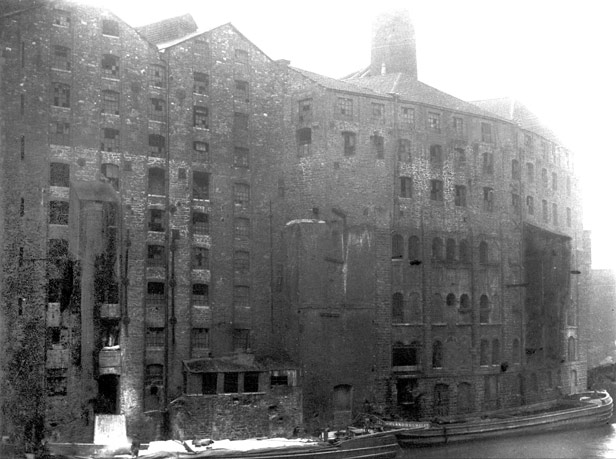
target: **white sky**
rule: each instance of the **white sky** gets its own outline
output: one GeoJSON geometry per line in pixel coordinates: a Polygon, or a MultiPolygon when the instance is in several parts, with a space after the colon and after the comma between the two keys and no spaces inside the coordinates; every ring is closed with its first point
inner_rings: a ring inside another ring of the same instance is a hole
{"type": "Polygon", "coordinates": [[[290,59],[291,65],[332,77],[340,77],[369,65],[371,22],[377,11],[395,7],[408,9],[415,26],[419,79],[464,101],[509,96],[516,97],[542,118],[576,155],[578,172],[582,177],[585,228],[593,232],[593,268],[616,268],[616,237],[612,236],[616,209],[611,200],[616,194],[613,184],[616,148],[608,139],[615,124],[616,84],[616,1],[612,0],[457,0],[381,0],[376,7],[370,7],[368,2],[341,0],[280,1],[274,0],[84,0],[111,10],[133,27],[190,12],[200,28],[206,30],[230,22],[272,59],[290,59]]]}

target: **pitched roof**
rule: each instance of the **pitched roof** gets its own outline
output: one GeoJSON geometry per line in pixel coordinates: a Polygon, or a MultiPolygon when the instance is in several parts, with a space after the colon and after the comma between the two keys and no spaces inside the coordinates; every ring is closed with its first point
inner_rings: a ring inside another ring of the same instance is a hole
{"type": "Polygon", "coordinates": [[[143,26],[134,29],[147,40],[154,44],[158,44],[174,40],[195,32],[197,29],[197,25],[190,13],[175,17],[166,19],[161,21],[143,26]]]}
{"type": "Polygon", "coordinates": [[[372,89],[360,86],[353,83],[328,77],[308,71],[294,67],[289,67],[318,84],[328,89],[351,92],[374,96],[382,96],[388,94],[380,94],[372,89]]]}
{"type": "Polygon", "coordinates": [[[472,101],[475,105],[516,123],[523,129],[528,130],[556,143],[562,143],[558,137],[554,133],[541,119],[523,104],[514,98],[507,97],[502,98],[472,101]]]}

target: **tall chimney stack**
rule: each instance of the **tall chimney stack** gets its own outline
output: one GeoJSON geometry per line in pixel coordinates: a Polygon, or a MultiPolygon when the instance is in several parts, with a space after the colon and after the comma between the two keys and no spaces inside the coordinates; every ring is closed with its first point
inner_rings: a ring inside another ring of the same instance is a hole
{"type": "Polygon", "coordinates": [[[417,79],[417,67],[415,33],[407,10],[397,10],[379,14],[373,24],[371,63],[371,70],[370,74],[374,76],[382,74],[384,68],[386,73],[405,73],[417,79]]]}

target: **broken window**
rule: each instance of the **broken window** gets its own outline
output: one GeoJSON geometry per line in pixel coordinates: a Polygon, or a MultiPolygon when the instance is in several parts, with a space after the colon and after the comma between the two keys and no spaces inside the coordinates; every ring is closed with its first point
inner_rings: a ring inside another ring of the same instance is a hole
{"type": "Polygon", "coordinates": [[[356,150],[356,134],[353,132],[343,131],[342,134],[344,142],[344,156],[351,156],[355,154],[356,150]]]}
{"type": "Polygon", "coordinates": [[[115,164],[107,163],[102,163],[101,166],[101,173],[103,177],[107,179],[107,180],[117,192],[119,188],[119,166],[115,164]]]}
{"type": "Polygon", "coordinates": [[[53,200],[49,202],[49,224],[68,225],[69,213],[69,203],[66,201],[55,201],[53,200]]]}
{"type": "Polygon", "coordinates": [[[119,77],[120,71],[119,63],[120,61],[119,57],[112,54],[104,54],[101,61],[101,70],[103,78],[104,77],[117,79],[119,77]]]}
{"type": "Polygon", "coordinates": [[[148,231],[163,232],[164,230],[164,211],[161,209],[148,209],[148,231]]]}
{"type": "Polygon", "coordinates": [[[197,306],[207,306],[209,303],[209,285],[200,283],[196,283],[192,285],[192,298],[191,296],[192,305],[197,306]]]}
{"type": "Polygon", "coordinates": [[[441,123],[440,114],[435,112],[428,112],[427,121],[428,125],[428,129],[435,132],[440,132],[441,128],[441,123]]]}
{"type": "Polygon", "coordinates": [[[193,261],[192,265],[194,269],[207,269],[209,266],[209,249],[202,247],[193,247],[193,261]]]}
{"type": "Polygon", "coordinates": [[[110,128],[103,128],[101,134],[101,151],[114,152],[120,152],[120,131],[116,129],[110,128]]]}
{"type": "Polygon", "coordinates": [[[249,82],[242,80],[235,80],[235,90],[234,94],[236,99],[243,102],[249,102],[249,82]]]}
{"type": "Polygon", "coordinates": [[[193,211],[192,216],[192,221],[193,233],[196,234],[205,235],[209,234],[209,223],[208,214],[200,212],[193,211]]]}
{"type": "Polygon", "coordinates": [[[166,70],[164,66],[160,65],[150,65],[148,68],[149,85],[159,88],[166,88],[166,70]]]}
{"type": "Polygon", "coordinates": [[[147,266],[164,266],[166,261],[165,245],[148,244],[147,249],[147,266]]]}
{"type": "Polygon", "coordinates": [[[192,191],[193,199],[202,199],[206,200],[210,198],[209,191],[210,174],[206,172],[198,171],[193,171],[193,182],[192,191]]]}
{"type": "Polygon", "coordinates": [[[371,136],[370,139],[371,140],[372,150],[375,155],[377,159],[383,159],[384,157],[384,138],[381,136],[374,134],[376,135],[371,136]]]}
{"type": "Polygon", "coordinates": [[[70,12],[58,9],[53,9],[53,25],[60,27],[70,27],[71,23],[71,16],[70,12]]]}
{"type": "Polygon", "coordinates": [[[149,152],[150,156],[159,157],[164,157],[165,153],[165,136],[158,134],[149,134],[148,136],[149,152]]]}
{"type": "Polygon", "coordinates": [[[51,162],[50,165],[50,186],[69,187],[70,168],[69,164],[51,162]]]}
{"type": "Polygon", "coordinates": [[[148,282],[147,285],[146,300],[146,304],[153,307],[157,309],[164,306],[166,302],[165,293],[165,284],[162,282],[148,282]]]}
{"type": "Polygon", "coordinates": [[[209,328],[192,328],[191,333],[191,344],[193,349],[207,349],[210,347],[209,338],[209,328]]]}
{"type": "Polygon", "coordinates": [[[70,123],[63,121],[53,121],[51,125],[50,140],[50,144],[63,145],[70,145],[70,123]]]}
{"type": "Polygon", "coordinates": [[[164,328],[160,327],[148,327],[146,331],[146,335],[145,339],[147,348],[160,348],[164,347],[164,328]]]}
{"type": "Polygon", "coordinates": [[[411,198],[412,196],[412,181],[411,177],[400,177],[400,197],[403,198],[411,198]]]}
{"type": "Polygon", "coordinates": [[[259,392],[259,372],[245,372],[244,375],[244,387],[243,392],[259,392]]]}
{"type": "Polygon", "coordinates": [[[235,238],[240,239],[246,239],[250,237],[250,220],[246,218],[240,218],[235,218],[234,230],[234,234],[235,238]]]}
{"type": "Polygon", "coordinates": [[[456,299],[455,294],[451,293],[449,293],[446,298],[446,305],[449,306],[455,306],[456,302],[456,299]]]}
{"type": "Polygon", "coordinates": [[[199,106],[193,106],[193,123],[196,128],[203,129],[209,129],[209,111],[207,107],[199,106]]]}
{"type": "Polygon", "coordinates": [[[102,31],[103,35],[118,37],[119,37],[119,26],[118,22],[114,20],[104,19],[102,21],[102,31]]]}
{"type": "Polygon", "coordinates": [[[455,195],[454,202],[455,206],[464,207],[466,207],[466,187],[462,185],[456,185],[455,188],[455,195]]]}
{"type": "Polygon", "coordinates": [[[437,340],[433,342],[432,351],[432,368],[443,368],[443,346],[441,341],[437,340]]]}
{"type": "Polygon", "coordinates": [[[150,119],[155,121],[164,122],[166,115],[166,108],[165,101],[160,98],[150,98],[149,110],[148,114],[150,119]]]}
{"type": "Polygon", "coordinates": [[[410,128],[414,125],[415,121],[415,112],[414,108],[408,107],[401,107],[400,116],[400,122],[403,128],[410,128]]]}
{"type": "Polygon", "coordinates": [[[70,107],[70,87],[68,84],[60,83],[53,83],[53,106],[63,107],[67,108],[70,107]]]}
{"type": "Polygon", "coordinates": [[[156,195],[165,196],[165,173],[164,169],[160,168],[153,167],[148,169],[148,194],[152,195],[156,195]]]}
{"type": "Polygon", "coordinates": [[[399,139],[398,144],[398,157],[399,161],[407,162],[411,162],[411,141],[408,139],[399,139]]]}
{"type": "Polygon", "coordinates": [[[492,131],[492,126],[491,124],[482,122],[481,125],[481,134],[482,142],[488,143],[492,143],[493,142],[492,131]]]}
{"type": "Polygon", "coordinates": [[[234,186],[234,204],[241,207],[245,208],[249,206],[250,193],[250,189],[249,185],[241,183],[235,183],[234,186]]]}
{"type": "Polygon", "coordinates": [[[67,47],[59,45],[55,45],[53,49],[53,56],[52,67],[57,69],[66,70],[71,70],[71,49],[67,47]]]}
{"type": "Polygon", "coordinates": [[[491,212],[494,210],[494,192],[492,188],[490,187],[484,187],[483,190],[483,207],[484,211],[491,212]]]}
{"type": "Polygon", "coordinates": [[[311,128],[301,128],[296,131],[296,135],[298,144],[298,152],[299,156],[308,156],[310,153],[310,147],[312,139],[312,132],[311,128]]]}
{"type": "Polygon", "coordinates": [[[430,182],[431,186],[430,193],[430,199],[434,201],[443,201],[443,181],[439,180],[431,180],[430,182]]]}
{"type": "Polygon", "coordinates": [[[442,149],[441,145],[431,145],[429,150],[430,152],[430,162],[431,166],[436,167],[442,167],[443,163],[443,156],[442,149]]]}
{"type": "Polygon", "coordinates": [[[163,384],[163,365],[157,364],[150,364],[146,366],[145,372],[144,383],[146,391],[144,399],[144,410],[147,411],[160,409],[160,394],[163,384]]]}
{"type": "Polygon", "coordinates": [[[102,90],[102,113],[117,115],[119,115],[119,106],[120,96],[118,92],[109,90],[102,90]]]}
{"type": "Polygon", "coordinates": [[[203,373],[202,378],[202,389],[201,393],[205,395],[211,395],[217,393],[217,373],[203,373]]]}
{"type": "Polygon", "coordinates": [[[353,119],[353,100],[349,98],[345,98],[339,97],[337,100],[337,113],[341,118],[346,119],[353,119]]]}
{"type": "Polygon", "coordinates": [[[420,365],[420,354],[421,346],[418,341],[413,341],[410,345],[399,342],[394,343],[392,347],[392,366],[396,367],[401,366],[416,366],[420,365]]]}
{"type": "Polygon", "coordinates": [[[223,374],[223,393],[237,393],[239,390],[239,373],[233,372],[227,372],[223,374]]]}
{"type": "Polygon", "coordinates": [[[392,323],[404,323],[404,298],[402,293],[397,292],[392,295],[392,323]]]}
{"type": "Polygon", "coordinates": [[[206,73],[198,72],[194,72],[193,77],[194,83],[193,88],[193,92],[197,94],[201,94],[203,95],[209,93],[209,75],[206,73]]]}
{"type": "Polygon", "coordinates": [[[237,328],[233,330],[233,343],[235,351],[250,351],[250,329],[237,329],[237,328]]]}
{"type": "Polygon", "coordinates": [[[300,123],[307,123],[312,121],[312,99],[305,99],[299,101],[298,105],[299,115],[299,119],[300,123]]]}
{"type": "Polygon", "coordinates": [[[236,146],[234,149],[234,153],[233,162],[235,167],[249,168],[249,148],[239,147],[236,146]]]}
{"type": "Polygon", "coordinates": [[[54,396],[63,396],[67,395],[67,369],[61,368],[46,368],[46,380],[47,396],[53,397],[54,396]]]}
{"type": "Polygon", "coordinates": [[[193,143],[193,150],[199,155],[199,159],[203,161],[208,162],[210,161],[209,148],[209,143],[201,141],[196,141],[194,142],[193,143]]]}

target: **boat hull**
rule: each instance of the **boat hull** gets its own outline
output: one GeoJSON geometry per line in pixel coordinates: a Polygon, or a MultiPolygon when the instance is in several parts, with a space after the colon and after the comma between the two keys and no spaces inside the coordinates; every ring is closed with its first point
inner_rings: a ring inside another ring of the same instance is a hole
{"type": "Polygon", "coordinates": [[[408,430],[397,433],[397,437],[401,446],[405,447],[422,446],[484,439],[510,435],[536,434],[556,430],[562,430],[599,425],[608,423],[612,415],[613,407],[613,400],[606,391],[601,397],[588,402],[571,402],[570,406],[565,406],[561,409],[524,415],[508,415],[504,412],[499,416],[473,421],[444,424],[433,424],[428,428],[420,430],[408,430]]]}

